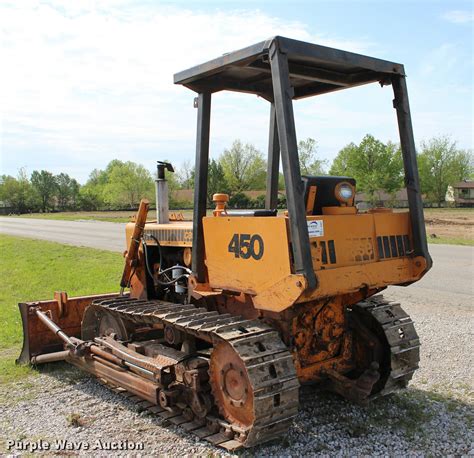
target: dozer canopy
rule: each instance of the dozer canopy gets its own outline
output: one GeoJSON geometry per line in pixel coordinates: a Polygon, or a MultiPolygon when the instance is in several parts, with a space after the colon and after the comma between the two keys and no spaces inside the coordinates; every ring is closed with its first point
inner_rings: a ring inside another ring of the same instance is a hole
{"type": "Polygon", "coordinates": [[[392,85],[395,97],[393,105],[397,114],[410,213],[410,224],[413,241],[413,255],[426,258],[426,271],[431,267],[432,261],[428,253],[416,156],[407,90],[403,65],[396,63],[318,45],[277,36],[246,48],[228,53],[218,58],[175,74],[173,82],[186,86],[199,94],[194,103],[198,110],[196,152],[193,233],[193,271],[199,283],[205,281],[205,251],[202,219],[206,214],[211,98],[212,93],[226,90],[243,92],[258,95],[269,101],[270,107],[266,209],[276,208],[279,170],[281,158],[285,182],[294,273],[304,275],[308,289],[314,289],[317,285],[317,279],[313,269],[304,202],[304,188],[300,171],[292,100],[376,82],[384,85],[392,85]]]}

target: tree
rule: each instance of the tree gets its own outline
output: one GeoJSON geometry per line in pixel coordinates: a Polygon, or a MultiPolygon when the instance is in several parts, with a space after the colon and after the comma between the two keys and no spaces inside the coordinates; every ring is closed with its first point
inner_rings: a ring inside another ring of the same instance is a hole
{"type": "Polygon", "coordinates": [[[473,169],[472,165],[473,161],[471,152],[457,149],[456,142],[445,136],[433,138],[421,144],[421,151],[418,157],[418,163],[422,192],[426,194],[429,200],[435,202],[439,205],[444,202],[448,186],[454,184],[455,182],[470,178],[473,169]]]}
{"type": "Polygon", "coordinates": [[[182,165],[177,172],[177,178],[179,185],[182,189],[192,189],[194,186],[194,181],[195,169],[189,161],[185,161],[182,165]]]}
{"type": "Polygon", "coordinates": [[[255,189],[265,189],[266,164],[261,153],[252,144],[244,144],[239,140],[235,140],[230,149],[225,150],[218,160],[222,167],[226,181],[232,193],[238,193],[244,190],[255,189]]]}
{"type": "Polygon", "coordinates": [[[41,204],[41,211],[46,212],[54,207],[53,197],[54,197],[57,191],[57,184],[55,178],[53,174],[45,170],[41,170],[41,172],[33,171],[31,178],[31,183],[40,200],[41,204]]]}
{"type": "Polygon", "coordinates": [[[307,138],[306,140],[302,140],[298,142],[298,149],[300,169],[302,175],[311,175],[316,176],[325,174],[324,167],[327,161],[316,159],[317,152],[317,141],[311,138],[307,138]]]}
{"type": "Polygon", "coordinates": [[[78,205],[81,210],[90,211],[94,211],[99,210],[104,208],[105,202],[103,196],[103,190],[100,186],[94,185],[88,182],[84,185],[80,187],[78,199],[78,205]]]}
{"type": "Polygon", "coordinates": [[[24,213],[33,210],[37,204],[34,191],[24,169],[20,169],[16,178],[11,176],[3,175],[0,180],[0,200],[4,202],[7,206],[11,207],[14,213],[24,213]]]}
{"type": "Polygon", "coordinates": [[[226,180],[224,169],[220,162],[216,161],[215,159],[211,159],[209,163],[208,172],[207,204],[209,208],[213,206],[212,196],[216,193],[229,193],[230,191],[229,186],[226,180]]]}
{"type": "Polygon", "coordinates": [[[65,173],[61,173],[55,177],[57,185],[57,200],[59,209],[64,210],[68,208],[75,208],[78,200],[79,192],[80,187],[78,182],[65,173]]]}
{"type": "Polygon", "coordinates": [[[108,182],[108,174],[105,170],[93,169],[86,184],[80,187],[78,199],[80,208],[83,210],[91,211],[98,210],[105,208],[104,189],[108,182]]]}
{"type": "Polygon", "coordinates": [[[455,156],[454,161],[453,170],[456,181],[460,181],[470,179],[472,179],[474,174],[474,158],[472,150],[458,150],[455,156]]]}
{"type": "Polygon", "coordinates": [[[373,203],[378,200],[377,192],[381,190],[393,194],[403,186],[403,165],[400,147],[390,142],[385,144],[375,138],[371,135],[366,135],[358,146],[352,143],[343,148],[338,154],[333,163],[330,170],[330,175],[350,176],[356,179],[358,190],[366,192],[369,196],[369,200],[373,203]]]}
{"type": "Polygon", "coordinates": [[[250,208],[251,204],[251,200],[248,196],[241,192],[238,192],[233,195],[229,200],[229,206],[230,208],[243,209],[250,208]]]}
{"type": "Polygon", "coordinates": [[[125,162],[114,160],[106,167],[107,177],[107,182],[104,187],[104,194],[105,202],[116,208],[124,207],[135,208],[139,203],[142,198],[152,198],[154,195],[154,183],[150,172],[141,165],[130,161],[125,162]]]}
{"type": "Polygon", "coordinates": [[[341,149],[333,161],[330,169],[329,174],[333,176],[347,176],[350,172],[349,173],[350,162],[350,158],[356,154],[357,145],[352,142],[341,149]]]}
{"type": "Polygon", "coordinates": [[[112,161],[107,167],[108,170],[109,168],[109,172],[105,170],[93,169],[89,176],[88,182],[87,183],[94,186],[104,186],[107,184],[108,180],[108,175],[111,169],[110,164],[114,163],[116,161],[112,161]]]}

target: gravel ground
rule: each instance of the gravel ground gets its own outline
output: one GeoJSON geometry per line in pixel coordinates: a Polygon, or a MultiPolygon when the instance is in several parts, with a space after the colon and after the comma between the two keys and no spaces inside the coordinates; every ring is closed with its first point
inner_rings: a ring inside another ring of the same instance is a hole
{"type": "MultiPolygon", "coordinates": [[[[440,307],[415,304],[407,294],[403,306],[414,318],[422,343],[421,368],[406,391],[377,401],[367,408],[358,407],[331,394],[306,389],[301,392],[301,410],[287,436],[282,439],[239,454],[259,456],[376,455],[450,455],[474,454],[474,396],[472,308],[456,306],[440,307]]],[[[51,443],[51,449],[46,454],[57,454],[55,440],[62,440],[89,445],[89,450],[61,451],[59,454],[150,456],[155,454],[176,456],[195,455],[209,456],[216,455],[228,456],[223,451],[185,434],[182,430],[146,412],[140,410],[131,402],[113,393],[88,376],[71,367],[57,365],[42,369],[41,374],[13,384],[0,386],[0,453],[24,454],[32,450],[22,450],[18,444],[7,451],[7,440],[37,443],[42,440],[51,443]],[[125,445],[128,440],[128,451],[109,451],[96,448],[98,441],[125,445]],[[132,450],[132,443],[143,444],[143,451],[132,450]]],[[[391,299],[400,299],[399,289],[391,289],[386,296],[391,299]]]]}

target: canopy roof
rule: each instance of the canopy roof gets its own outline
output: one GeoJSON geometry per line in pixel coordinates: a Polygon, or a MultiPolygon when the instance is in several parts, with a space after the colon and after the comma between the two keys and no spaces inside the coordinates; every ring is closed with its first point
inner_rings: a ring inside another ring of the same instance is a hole
{"type": "Polygon", "coordinates": [[[288,57],[290,83],[294,90],[294,99],[311,96],[378,81],[382,84],[390,84],[392,74],[404,75],[403,65],[362,55],[277,36],[270,39],[239,50],[228,53],[218,58],[175,74],[173,83],[183,85],[197,92],[215,92],[227,90],[256,94],[271,100],[273,96],[272,76],[268,55],[272,42],[288,57]]]}

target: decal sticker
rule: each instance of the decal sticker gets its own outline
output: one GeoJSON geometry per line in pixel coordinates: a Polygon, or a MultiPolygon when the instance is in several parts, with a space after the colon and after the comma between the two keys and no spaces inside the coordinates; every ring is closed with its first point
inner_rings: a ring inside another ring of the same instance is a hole
{"type": "Polygon", "coordinates": [[[308,233],[310,238],[313,237],[323,237],[324,235],[324,228],[323,221],[321,220],[309,220],[311,221],[307,221],[308,233]]]}

